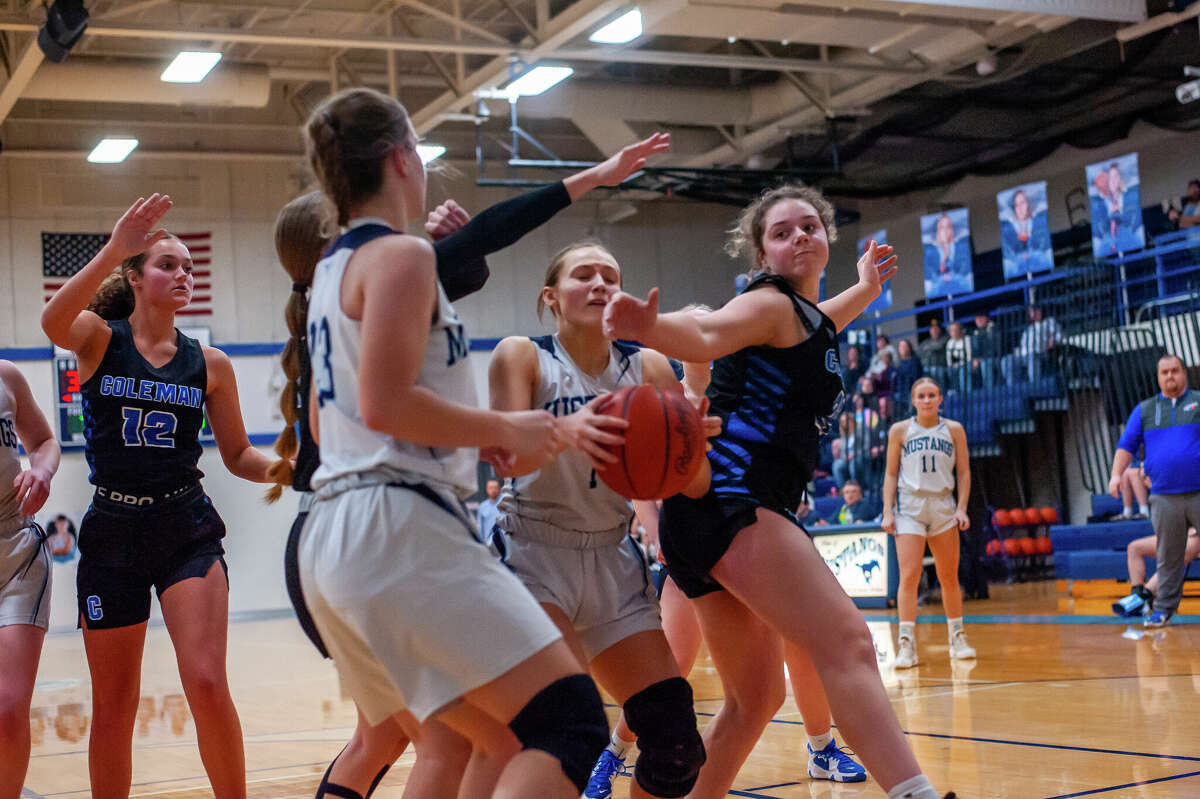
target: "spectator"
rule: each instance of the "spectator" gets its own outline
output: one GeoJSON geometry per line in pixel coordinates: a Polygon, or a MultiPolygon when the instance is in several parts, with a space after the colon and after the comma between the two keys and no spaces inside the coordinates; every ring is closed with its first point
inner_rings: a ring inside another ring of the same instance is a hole
{"type": "Polygon", "coordinates": [[[489,544],[492,539],[493,530],[498,514],[498,499],[500,492],[500,482],[495,479],[488,479],[485,485],[486,498],[480,502],[477,514],[477,518],[480,535],[485,544],[489,544]]]}
{"type": "Polygon", "coordinates": [[[945,356],[950,390],[963,391],[970,387],[970,367],[972,360],[972,342],[966,338],[961,323],[954,321],[949,326],[949,339],[946,345],[945,356]]]}
{"type": "Polygon", "coordinates": [[[1129,418],[1115,454],[1108,492],[1114,496],[1119,494],[1121,479],[1140,446],[1145,445],[1144,471],[1151,481],[1150,510],[1151,520],[1157,539],[1159,590],[1153,611],[1144,623],[1148,628],[1167,625],[1178,607],[1182,593],[1188,527],[1200,527],[1200,392],[1189,390],[1185,367],[1179,356],[1168,354],[1158,360],[1157,377],[1161,393],[1140,403],[1129,418]]]}
{"type": "Polygon", "coordinates": [[[1200,179],[1192,179],[1187,185],[1187,193],[1183,200],[1181,209],[1171,208],[1168,212],[1168,217],[1178,229],[1185,229],[1200,226],[1200,179]]]}
{"type": "Polygon", "coordinates": [[[998,360],[1001,355],[1000,333],[986,311],[981,311],[975,314],[975,327],[971,337],[971,350],[972,354],[971,367],[972,372],[980,376],[981,385],[985,388],[991,388],[995,383],[999,368],[998,360]]]}
{"type": "Polygon", "coordinates": [[[842,367],[842,376],[845,393],[847,397],[853,395],[860,379],[866,371],[866,367],[862,362],[858,345],[852,345],[847,349],[846,360],[842,367]]]}
{"type": "Polygon", "coordinates": [[[856,458],[857,449],[855,415],[848,411],[842,413],[839,420],[839,436],[833,443],[833,476],[839,490],[850,480],[861,480],[861,472],[860,463],[856,458]]]}
{"type": "Polygon", "coordinates": [[[881,354],[881,368],[873,374],[872,379],[876,396],[881,397],[890,396],[894,379],[893,357],[891,352],[886,351],[881,354]]]}
{"type": "Polygon", "coordinates": [[[843,504],[837,512],[827,518],[818,520],[816,525],[839,524],[848,524],[869,521],[874,517],[868,515],[869,510],[867,503],[863,501],[863,490],[860,484],[853,480],[846,482],[842,490],[843,504]]]}
{"type": "MultiPolygon", "coordinates": [[[[1155,573],[1147,582],[1145,578],[1146,571],[1145,557],[1156,557],[1156,537],[1152,535],[1132,540],[1127,547],[1127,564],[1132,593],[1112,605],[1113,612],[1120,616],[1127,617],[1152,612],[1155,594],[1158,587],[1159,572],[1155,573]]],[[[1189,528],[1184,555],[1184,570],[1200,553],[1200,539],[1195,528],[1189,528]]]]}
{"type": "Polygon", "coordinates": [[[926,339],[918,344],[918,354],[925,372],[940,384],[944,385],[946,381],[946,366],[945,351],[947,344],[940,321],[935,318],[930,321],[928,335],[926,339]]]}
{"type": "Polygon", "coordinates": [[[1147,482],[1140,462],[1134,461],[1124,472],[1121,477],[1120,495],[1123,506],[1123,511],[1117,518],[1122,520],[1139,519],[1145,519],[1148,508],[1147,482]],[[1137,501],[1138,512],[1133,512],[1133,500],[1137,501]]]}
{"type": "Polygon", "coordinates": [[[1054,317],[1044,316],[1044,309],[1039,304],[1033,304],[1028,307],[1029,324],[1021,335],[1019,343],[1014,352],[1003,356],[1001,360],[1001,369],[1005,382],[1010,385],[1016,382],[1018,364],[1023,364],[1024,378],[1035,384],[1050,364],[1053,353],[1059,342],[1060,332],[1054,317]]]}
{"type": "Polygon", "coordinates": [[[896,349],[890,344],[889,337],[883,334],[879,334],[876,338],[876,350],[873,356],[866,374],[873,375],[883,371],[884,367],[883,360],[885,354],[890,357],[893,364],[897,357],[896,349]]]}
{"type": "Polygon", "coordinates": [[[911,342],[907,339],[901,339],[896,344],[898,359],[894,365],[891,392],[892,396],[899,401],[908,396],[912,386],[924,373],[922,363],[916,355],[911,342]]]}
{"type": "Polygon", "coordinates": [[[57,514],[49,526],[47,541],[53,559],[57,562],[67,562],[75,559],[77,538],[76,528],[69,518],[64,514],[57,514]]]}

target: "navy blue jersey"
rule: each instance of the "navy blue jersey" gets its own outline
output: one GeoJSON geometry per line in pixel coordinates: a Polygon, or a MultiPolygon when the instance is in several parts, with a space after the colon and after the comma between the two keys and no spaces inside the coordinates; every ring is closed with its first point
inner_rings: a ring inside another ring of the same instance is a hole
{"type": "Polygon", "coordinates": [[[809,337],[793,347],[751,346],[715,361],[708,393],[711,414],[723,418],[722,434],[711,440],[712,491],[720,497],[754,499],[769,507],[790,510],[797,506],[819,458],[819,438],[835,420],[842,404],[843,394],[835,324],[812,303],[796,294],[788,282],[779,276],[767,274],[754,279],[745,291],[770,287],[788,296],[809,337]]]}
{"type": "Polygon", "coordinates": [[[177,331],[177,351],[172,360],[158,369],[150,365],[136,349],[128,320],[110,320],[111,337],[101,363],[94,374],[81,386],[86,458],[91,470],[89,479],[93,484],[125,493],[144,494],[167,491],[196,482],[204,475],[196,466],[202,450],[197,438],[204,421],[203,405],[207,384],[207,371],[201,344],[177,331]]]}

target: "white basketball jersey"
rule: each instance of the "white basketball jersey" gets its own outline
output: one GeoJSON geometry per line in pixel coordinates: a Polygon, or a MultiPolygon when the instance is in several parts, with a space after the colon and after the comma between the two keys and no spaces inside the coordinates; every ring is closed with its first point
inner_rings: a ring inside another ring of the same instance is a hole
{"type": "MultiPolygon", "coordinates": [[[[583,453],[571,447],[537,471],[509,481],[500,501],[498,525],[504,530],[519,531],[522,519],[544,522],[560,529],[591,533],[611,530],[628,523],[633,514],[629,501],[612,490],[595,475],[591,460],[583,453]]],[[[574,363],[555,334],[532,339],[538,358],[540,381],[533,398],[533,408],[549,410],[557,417],[569,415],[596,397],[623,387],[642,384],[642,356],[639,348],[615,342],[611,347],[609,361],[604,371],[597,377],[589,376],[574,363]]]]}
{"type": "Polygon", "coordinates": [[[955,447],[945,419],[939,418],[935,426],[927,428],[919,425],[915,417],[909,420],[901,450],[899,484],[901,494],[919,493],[925,495],[949,493],[954,487],[955,447]]]}
{"type": "Polygon", "coordinates": [[[15,398],[7,386],[0,379],[0,521],[19,516],[16,489],[12,483],[21,470],[19,455],[19,443],[15,422],[16,409],[15,398]]]}
{"type": "MultiPolygon", "coordinates": [[[[320,465],[311,479],[314,490],[342,475],[375,471],[406,473],[445,486],[464,498],[475,491],[477,452],[476,448],[431,448],[400,440],[368,428],[362,421],[357,388],[360,370],[382,366],[361,363],[361,322],[348,317],[341,309],[340,290],[346,265],[358,247],[379,236],[392,234],[380,219],[355,220],[316,267],[308,314],[308,343],[318,404],[320,465]]],[[[468,339],[456,313],[438,281],[436,314],[431,324],[424,360],[416,382],[447,400],[466,405],[478,405],[475,385],[468,361],[468,339]]]]}

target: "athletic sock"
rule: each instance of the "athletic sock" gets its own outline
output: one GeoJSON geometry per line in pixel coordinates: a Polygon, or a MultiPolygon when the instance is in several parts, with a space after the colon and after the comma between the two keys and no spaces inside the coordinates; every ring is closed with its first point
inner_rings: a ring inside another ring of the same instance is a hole
{"type": "Polygon", "coordinates": [[[834,740],[831,730],[821,735],[808,735],[809,744],[813,752],[820,752],[834,740]]]}
{"type": "Polygon", "coordinates": [[[908,637],[911,641],[915,642],[915,621],[900,621],[899,626],[899,635],[901,638],[908,637]]]}
{"type": "Polygon", "coordinates": [[[1123,517],[1129,517],[1133,515],[1133,511],[1132,506],[1126,504],[1123,508],[1123,517]]]}
{"type": "Polygon", "coordinates": [[[618,735],[615,728],[611,734],[609,746],[606,748],[619,758],[624,758],[626,753],[632,742],[626,741],[618,735]]]}
{"type": "Polygon", "coordinates": [[[887,792],[888,799],[941,799],[927,777],[923,774],[920,774],[902,782],[887,792]]]}
{"type": "Polygon", "coordinates": [[[948,633],[950,638],[953,639],[956,634],[963,631],[963,620],[961,616],[956,618],[947,618],[948,633]]]}

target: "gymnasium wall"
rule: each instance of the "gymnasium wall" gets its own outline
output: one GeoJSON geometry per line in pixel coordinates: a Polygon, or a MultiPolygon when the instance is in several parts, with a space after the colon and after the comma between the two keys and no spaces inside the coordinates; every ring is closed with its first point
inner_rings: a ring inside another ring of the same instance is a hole
{"type": "MultiPolygon", "coordinates": [[[[165,221],[170,230],[212,232],[213,315],[186,319],[186,324],[209,325],[215,345],[280,342],[286,338],[282,312],[291,282],[276,262],[273,247],[273,222],[278,209],[301,190],[302,164],[134,159],[125,164],[101,167],[71,160],[0,159],[0,350],[49,347],[38,320],[42,309],[41,232],[106,232],[137,196],[165,190],[177,203],[165,221]]],[[[717,306],[729,296],[738,267],[721,252],[723,233],[738,209],[670,200],[640,203],[638,213],[612,225],[603,220],[617,208],[606,192],[598,192],[562,212],[546,226],[489,259],[493,274],[484,292],[457,304],[471,335],[479,339],[543,332],[533,309],[549,257],[566,243],[593,235],[610,245],[622,265],[627,287],[640,294],[660,285],[664,308],[698,300],[717,306]]],[[[273,507],[261,503],[262,487],[235,479],[224,468],[215,447],[206,447],[201,462],[207,489],[226,522],[233,612],[273,610],[287,606],[281,563],[283,544],[295,512],[296,498],[287,494],[273,507]]],[[[284,379],[276,355],[233,355],[247,430],[255,441],[269,442],[282,425],[276,400],[284,379]]],[[[80,451],[67,451],[40,520],[65,512],[77,526],[90,501],[86,464],[80,451]]],[[[430,206],[450,195],[475,212],[518,191],[474,186],[469,164],[457,177],[430,176],[430,206]]],[[[56,565],[51,627],[64,630],[74,625],[74,563],[56,565]]],[[[38,359],[17,362],[49,418],[55,390],[51,361],[38,359]]],[[[470,353],[481,397],[486,396],[487,351],[470,353]]]]}

